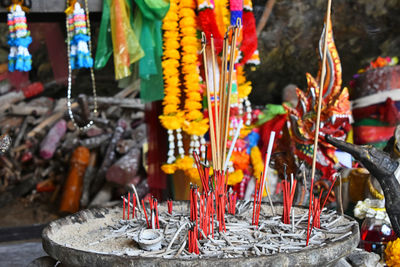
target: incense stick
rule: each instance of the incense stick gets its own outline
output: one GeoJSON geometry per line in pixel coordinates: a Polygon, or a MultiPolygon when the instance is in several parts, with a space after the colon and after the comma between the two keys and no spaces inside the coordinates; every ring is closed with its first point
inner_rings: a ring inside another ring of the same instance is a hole
{"type": "MultiPolygon", "coordinates": [[[[225,109],[226,95],[226,81],[227,61],[228,37],[227,34],[225,34],[223,42],[223,51],[221,68],[220,85],[220,92],[219,90],[220,96],[220,121],[219,119],[221,129],[225,129],[226,125],[225,124],[225,118],[226,112],[225,114],[226,107],[225,109]]],[[[224,140],[221,138],[220,143],[221,141],[221,148],[224,147],[224,143],[223,145],[224,140]]]]}
{"type": "Polygon", "coordinates": [[[215,168],[216,164],[215,159],[216,161],[215,141],[214,122],[212,112],[211,99],[209,86],[208,75],[207,59],[206,52],[206,38],[204,32],[202,34],[202,44],[203,46],[202,51],[203,55],[204,67],[205,71],[204,71],[207,95],[207,99],[209,120],[209,127],[211,146],[213,167],[215,168]]]}
{"type": "MultiPolygon", "coordinates": [[[[265,184],[265,188],[267,192],[267,194],[272,210],[274,217],[276,214],[272,201],[270,194],[269,188],[269,184],[268,180],[265,182],[267,174],[269,167],[273,145],[274,144],[275,132],[273,131],[271,131],[267,152],[267,156],[265,160],[264,170],[262,180],[263,178],[263,185],[265,184]]],[[[264,188],[261,188],[261,192],[263,192],[264,188]]]]}
{"type": "Polygon", "coordinates": [[[225,173],[227,170],[228,164],[230,160],[233,150],[236,144],[236,142],[240,134],[241,129],[243,126],[243,120],[240,120],[238,128],[236,130],[233,141],[232,142],[227,156],[226,160],[224,164],[224,168],[223,169],[225,173]]]}
{"type": "MultiPolygon", "coordinates": [[[[318,105],[317,114],[317,118],[315,127],[314,146],[312,166],[311,180],[310,197],[309,206],[308,227],[309,229],[309,225],[310,219],[312,202],[313,186],[315,176],[316,164],[316,160],[318,145],[319,132],[322,101],[323,90],[323,86],[326,74],[326,67],[327,47],[327,43],[329,27],[331,11],[332,0],[328,0],[326,20],[325,28],[324,40],[323,55],[321,73],[319,89],[318,105]]],[[[307,238],[306,245],[308,245],[309,239],[309,232],[307,229],[307,238]]]]}
{"type": "MultiPolygon", "coordinates": [[[[223,144],[222,148],[223,148],[222,154],[223,158],[222,157],[222,162],[225,162],[226,156],[226,146],[228,134],[230,111],[229,106],[230,108],[230,102],[232,86],[232,81],[234,69],[236,49],[236,42],[239,29],[238,23],[234,28],[234,32],[231,44],[231,49],[230,53],[229,66],[228,88],[224,109],[224,113],[226,111],[224,122],[223,137],[223,144]]],[[[238,17],[238,22],[241,26],[241,22],[239,18],[238,17]]]]}
{"type": "MultiPolygon", "coordinates": [[[[294,211],[293,206],[291,211],[292,213],[292,229],[293,233],[295,231],[294,224],[294,211]]],[[[293,185],[294,180],[293,173],[291,173],[291,192],[295,191],[294,190],[293,185]]]]}
{"type": "MultiPolygon", "coordinates": [[[[215,54],[214,39],[212,33],[211,36],[210,40],[211,44],[211,57],[212,63],[213,83],[214,105],[214,111],[215,115],[212,117],[216,118],[214,120],[215,124],[216,144],[216,163],[215,170],[221,170],[221,160],[220,139],[220,132],[219,113],[217,95],[217,86],[216,73],[215,54]]],[[[212,113],[212,109],[209,109],[211,112],[212,113]]]]}

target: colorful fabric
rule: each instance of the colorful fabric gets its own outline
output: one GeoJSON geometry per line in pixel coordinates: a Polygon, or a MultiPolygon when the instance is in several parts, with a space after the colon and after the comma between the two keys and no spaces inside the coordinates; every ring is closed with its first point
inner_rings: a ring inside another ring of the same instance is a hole
{"type": "Polygon", "coordinates": [[[133,27],[135,32],[139,37],[141,46],[144,51],[144,57],[141,58],[139,62],[139,74],[141,81],[141,85],[140,98],[145,102],[149,102],[163,99],[164,95],[163,91],[164,87],[162,73],[161,61],[162,53],[162,31],[161,33],[162,20],[168,12],[170,6],[169,1],[161,0],[134,0],[138,7],[135,12],[134,18],[135,16],[133,27]]]}
{"type": "Polygon", "coordinates": [[[355,126],[353,127],[354,131],[354,140],[355,144],[360,144],[360,145],[377,143],[386,141],[390,139],[393,135],[394,131],[396,127],[394,126],[355,126]]]}
{"type": "Polygon", "coordinates": [[[89,68],[93,67],[93,59],[89,50],[88,42],[90,41],[90,36],[89,38],[86,22],[86,15],[84,10],[78,2],[76,2],[72,13],[67,14],[68,18],[68,35],[70,43],[70,64],[72,69],[89,68]]]}
{"type": "Polygon", "coordinates": [[[20,5],[17,4],[10,7],[11,11],[8,15],[8,19],[7,23],[9,28],[8,43],[10,47],[10,52],[8,58],[8,68],[10,72],[17,71],[31,71],[31,56],[28,50],[28,46],[32,41],[30,34],[30,32],[27,28],[25,13],[20,5]]]}
{"type": "MultiPolygon", "coordinates": [[[[258,55],[257,47],[258,39],[257,41],[256,24],[255,17],[254,17],[251,0],[244,0],[243,15],[243,19],[242,23],[243,27],[243,38],[240,50],[241,51],[240,60],[239,64],[246,64],[252,57],[256,57],[256,59],[260,59],[256,56],[258,55]]],[[[250,63],[258,65],[260,60],[256,61],[254,60],[248,63],[250,63]]]]}

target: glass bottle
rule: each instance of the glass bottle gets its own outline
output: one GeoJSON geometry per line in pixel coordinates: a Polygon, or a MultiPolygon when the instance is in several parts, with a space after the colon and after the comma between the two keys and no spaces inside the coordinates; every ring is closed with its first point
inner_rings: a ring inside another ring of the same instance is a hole
{"type": "Polygon", "coordinates": [[[382,260],[384,257],[384,251],[388,242],[390,241],[394,241],[397,237],[388,221],[384,220],[385,216],[385,212],[380,210],[383,208],[375,208],[376,213],[368,212],[365,219],[362,224],[361,229],[361,234],[360,247],[366,251],[373,252],[381,256],[382,260]]]}

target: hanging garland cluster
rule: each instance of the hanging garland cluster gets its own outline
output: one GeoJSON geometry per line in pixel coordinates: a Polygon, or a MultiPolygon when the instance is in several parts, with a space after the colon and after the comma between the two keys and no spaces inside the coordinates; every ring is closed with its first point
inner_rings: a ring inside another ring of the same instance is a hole
{"type": "MultiPolygon", "coordinates": [[[[199,29],[205,33],[208,41],[213,34],[215,46],[215,51],[218,55],[222,50],[222,38],[229,25],[235,25],[238,18],[244,20],[252,16],[251,0],[229,0],[218,1],[204,0],[172,0],[170,9],[163,21],[164,39],[163,69],[165,88],[164,109],[160,119],[162,126],[168,130],[169,149],[167,162],[161,168],[166,173],[171,174],[178,170],[183,170],[193,183],[200,177],[194,163],[193,152],[197,152],[202,160],[206,157],[205,152],[206,143],[203,136],[209,129],[208,120],[202,112],[203,107],[202,102],[205,92],[204,86],[201,80],[199,67],[200,63],[199,54],[201,47],[198,31],[199,29]],[[182,136],[183,132],[190,137],[190,144],[187,152],[183,147],[182,136]]],[[[250,62],[249,54],[257,54],[256,47],[255,22],[254,17],[247,22],[243,23],[243,31],[240,35],[244,38],[251,35],[252,44],[239,37],[241,52],[237,51],[231,98],[231,114],[229,134],[230,141],[242,120],[244,125],[241,131],[233,153],[232,158],[228,165],[228,184],[234,186],[242,181],[248,167],[252,162],[254,173],[259,172],[262,167],[262,158],[260,153],[253,147],[251,158],[247,136],[254,130],[251,125],[252,111],[248,96],[252,89],[251,82],[247,81],[243,69],[244,57],[250,62]],[[244,34],[247,29],[251,33],[244,34]],[[239,52],[242,56],[239,62],[239,52]]],[[[232,143],[228,140],[228,146],[232,143]]]]}
{"type": "MultiPolygon", "coordinates": [[[[192,157],[194,151],[200,155],[200,149],[203,159],[205,156],[205,141],[203,136],[208,130],[208,119],[203,117],[202,108],[202,91],[200,85],[200,79],[198,63],[198,53],[201,49],[201,44],[197,36],[196,13],[195,15],[196,4],[194,0],[184,0],[180,2],[180,8],[179,12],[180,20],[179,24],[182,38],[181,40],[182,54],[181,62],[183,78],[183,86],[185,94],[185,103],[184,107],[185,115],[185,122],[182,129],[189,135],[191,136],[189,153],[189,157],[192,157]]],[[[195,167],[193,165],[186,169],[195,167]]]]}
{"type": "Polygon", "coordinates": [[[9,29],[8,43],[10,47],[10,50],[8,58],[8,68],[10,72],[17,71],[31,71],[31,64],[32,63],[31,56],[28,50],[28,46],[32,41],[30,34],[30,32],[27,28],[25,12],[22,9],[21,5],[17,4],[13,4],[10,8],[10,13],[8,13],[8,20],[7,22],[9,29]]]}
{"type": "MultiPolygon", "coordinates": [[[[167,174],[171,174],[175,172],[177,168],[176,164],[174,134],[174,130],[180,138],[178,143],[182,143],[181,129],[184,119],[183,113],[180,109],[180,99],[181,95],[180,90],[179,69],[180,52],[179,54],[180,43],[178,23],[178,0],[170,0],[170,8],[167,14],[164,18],[162,28],[164,30],[163,41],[163,49],[164,49],[162,66],[164,78],[164,88],[165,96],[163,102],[163,114],[159,118],[162,125],[168,132],[168,136],[169,146],[167,163],[162,166],[162,170],[167,174]]],[[[179,149],[179,154],[184,154],[183,145],[179,149]]]]}
{"type": "Polygon", "coordinates": [[[159,117],[162,124],[168,131],[169,146],[167,163],[162,166],[162,170],[166,173],[171,174],[178,170],[186,171],[188,176],[192,176],[196,177],[194,170],[196,171],[192,155],[194,150],[205,159],[205,141],[203,136],[208,130],[208,119],[204,118],[202,111],[202,91],[200,85],[200,80],[198,62],[198,53],[201,48],[200,40],[197,37],[196,14],[195,15],[196,4],[194,0],[186,0],[176,1],[170,2],[170,9],[163,21],[164,39],[164,52],[162,64],[165,84],[165,95],[163,103],[164,107],[163,114],[159,117]],[[190,147],[189,152],[186,156],[183,146],[183,141],[182,130],[190,136],[190,147]],[[180,110],[182,91],[184,92],[184,109],[180,110]],[[176,147],[178,152],[177,157],[175,154],[176,147]],[[174,132],[176,132],[176,143],[174,132]],[[179,78],[182,73],[182,80],[179,78]]]}
{"type": "Polygon", "coordinates": [[[88,43],[90,39],[86,23],[86,15],[84,10],[81,6],[79,2],[76,2],[71,13],[67,9],[68,34],[70,42],[70,63],[72,69],[89,68],[93,67],[93,59],[89,50],[88,43]]]}

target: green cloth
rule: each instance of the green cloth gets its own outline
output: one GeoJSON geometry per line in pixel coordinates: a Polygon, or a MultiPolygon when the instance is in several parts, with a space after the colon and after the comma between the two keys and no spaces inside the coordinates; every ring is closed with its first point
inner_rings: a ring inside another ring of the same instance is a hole
{"type": "Polygon", "coordinates": [[[163,0],[134,0],[138,7],[135,12],[133,26],[133,28],[137,36],[139,36],[141,46],[144,51],[145,55],[139,62],[139,76],[141,80],[140,98],[145,102],[149,102],[163,99],[164,95],[164,88],[161,63],[162,53],[162,32],[161,28],[162,24],[162,20],[169,10],[169,1],[163,0]]]}
{"type": "Polygon", "coordinates": [[[112,40],[110,32],[111,32],[110,13],[110,0],[103,0],[103,8],[101,21],[99,35],[98,39],[94,65],[95,69],[100,69],[104,67],[107,63],[109,59],[113,52],[112,40]]]}
{"type": "Polygon", "coordinates": [[[363,119],[354,123],[353,122],[353,126],[390,126],[390,124],[386,122],[385,122],[375,119],[365,118],[367,119],[363,119]]]}
{"type": "Polygon", "coordinates": [[[270,120],[274,118],[278,115],[286,114],[286,111],[282,105],[271,104],[267,104],[266,107],[266,109],[262,111],[263,112],[259,114],[257,124],[260,125],[261,125],[270,120]]]}

